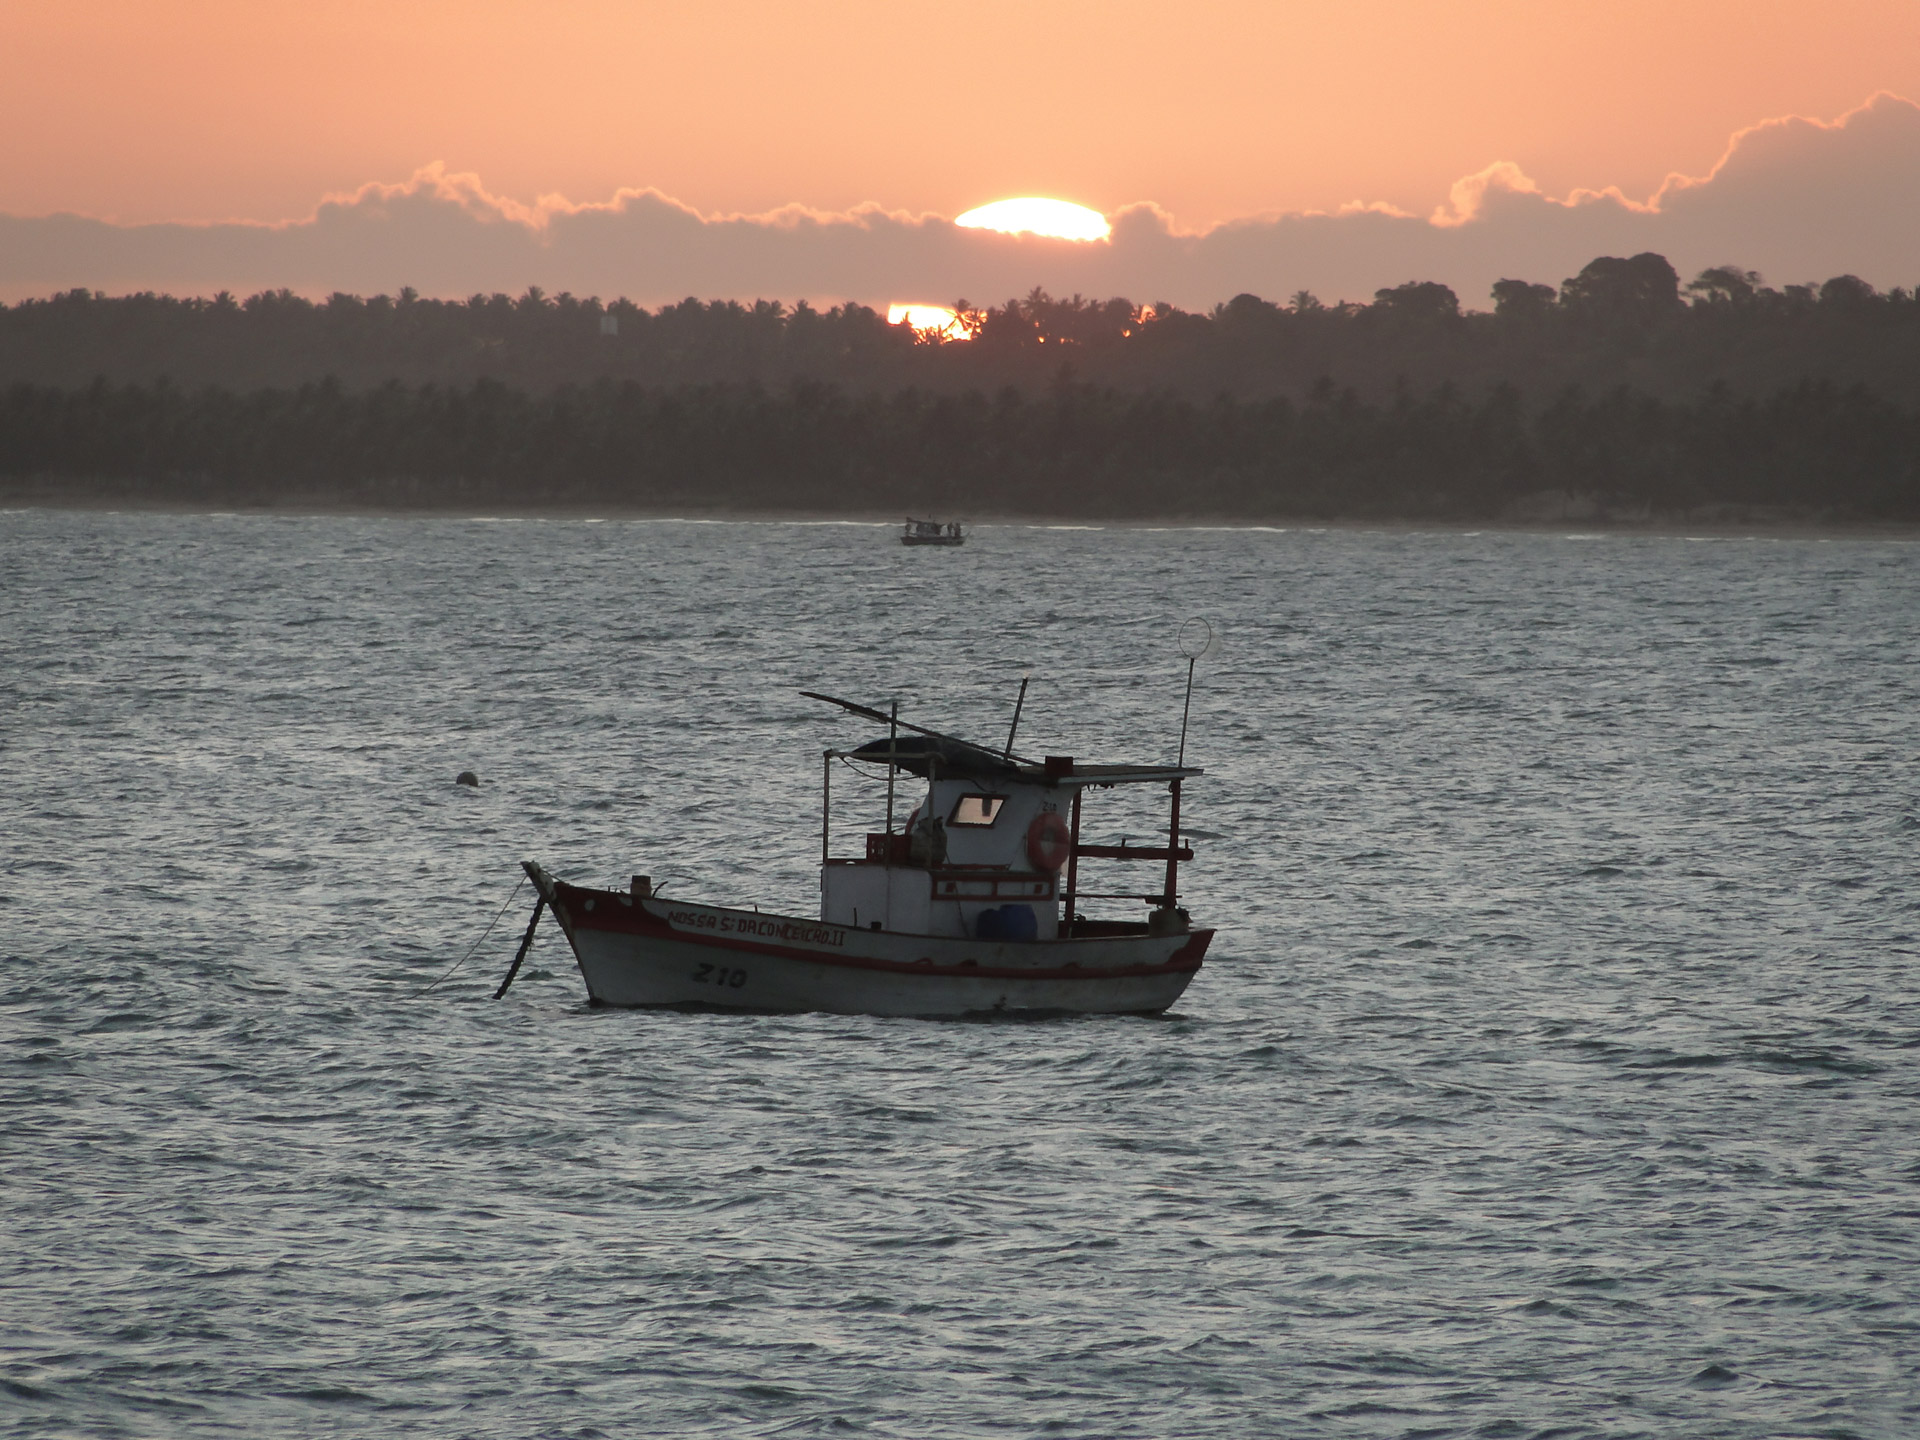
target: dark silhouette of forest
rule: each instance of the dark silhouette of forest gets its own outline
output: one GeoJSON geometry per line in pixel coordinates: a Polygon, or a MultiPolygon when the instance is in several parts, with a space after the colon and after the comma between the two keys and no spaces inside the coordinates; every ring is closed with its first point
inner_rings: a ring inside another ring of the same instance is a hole
{"type": "Polygon", "coordinates": [[[1693,399],[1718,382],[1737,395],[1766,395],[1808,379],[1865,385],[1905,401],[1920,401],[1920,299],[1903,288],[1884,293],[1851,276],[1776,290],[1734,267],[1716,267],[1685,285],[1661,256],[1597,259],[1557,288],[1513,279],[1496,284],[1489,312],[1465,312],[1449,287],[1422,281],[1379,291],[1371,304],[1324,305],[1304,291],[1282,305],[1244,294],[1201,314],[1165,305],[1033,295],[984,309],[961,305],[972,340],[940,343],[865,306],[685,301],[658,309],[530,291],[453,301],[337,295],[318,303],[284,292],[185,300],[149,294],[110,298],[81,290],[0,308],[0,381],[60,386],[167,379],[180,386],[291,387],[331,377],[352,391],[388,383],[460,385],[487,378],[535,393],[606,379],[653,386],[818,381],[854,390],[1045,391],[1065,373],[1082,383],[1196,396],[1303,397],[1325,376],[1371,400],[1448,383],[1473,394],[1507,382],[1539,402],[1574,384],[1598,392],[1622,385],[1663,398],[1693,399]]]}
{"type": "Polygon", "coordinates": [[[209,300],[71,293],[0,309],[0,489],[17,496],[230,504],[345,503],[382,506],[616,504],[647,508],[1046,514],[1535,518],[1698,516],[1920,520],[1920,298],[1843,276],[1817,286],[1766,287],[1755,274],[1720,266],[1685,284],[1660,255],[1597,259],[1558,287],[1503,279],[1488,313],[1466,313],[1448,287],[1423,281],[1379,291],[1371,304],[1324,305],[1302,292],[1282,306],[1245,294],[1205,312],[1034,294],[985,309],[959,304],[966,341],[915,332],[866,307],[684,302],[657,310],[530,292],[455,302],[337,295],[317,304],[284,292],[209,300]]]}
{"type": "Polygon", "coordinates": [[[377,507],[611,505],[682,511],[740,509],[1133,516],[1532,518],[1920,519],[1920,413],[1856,388],[1809,381],[1760,401],[1718,389],[1692,402],[1665,401],[1622,388],[1595,397],[1573,389],[1532,410],[1510,386],[1471,400],[1452,387],[1375,403],[1325,382],[1304,399],[1192,398],[1063,382],[1044,393],[857,392],[805,381],[776,392],[753,384],[656,388],[606,380],[533,394],[486,379],[464,387],[386,385],[356,393],[334,382],[248,392],[99,382],[76,390],[16,385],[0,393],[0,473],[16,496],[210,504],[319,503],[377,507]]]}

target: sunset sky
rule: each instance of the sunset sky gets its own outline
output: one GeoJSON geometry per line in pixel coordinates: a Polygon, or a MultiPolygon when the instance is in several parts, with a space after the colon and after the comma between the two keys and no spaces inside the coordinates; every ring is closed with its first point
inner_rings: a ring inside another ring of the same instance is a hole
{"type": "MultiPolygon", "coordinates": [[[[1706,176],[1741,129],[1783,115],[1835,120],[1882,91],[1920,98],[1920,5],[1911,0],[1346,0],[1285,4],[1262,0],[1033,0],[642,3],[638,0],[303,1],[13,0],[0,11],[0,214],[36,218],[64,212],[133,226],[166,221],[291,221],[311,216],[321,197],[406,181],[427,164],[472,177],[496,201],[606,203],[621,189],[654,190],[709,218],[796,205],[834,214],[862,204],[943,218],[1009,195],[1060,196],[1108,214],[1151,201],[1181,234],[1248,217],[1375,203],[1425,218],[1446,201],[1454,182],[1505,161],[1548,197],[1609,187],[1644,202],[1670,173],[1706,176]]],[[[63,278],[9,262],[0,245],[0,288],[17,295],[63,278]]]]}

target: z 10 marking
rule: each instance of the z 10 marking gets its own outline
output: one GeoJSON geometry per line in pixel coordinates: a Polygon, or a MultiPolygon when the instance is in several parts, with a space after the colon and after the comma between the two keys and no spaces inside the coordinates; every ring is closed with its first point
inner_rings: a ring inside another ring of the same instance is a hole
{"type": "Polygon", "coordinates": [[[710,963],[702,963],[690,978],[699,983],[710,983],[731,988],[740,988],[747,981],[747,972],[743,969],[732,969],[716,966],[710,963]]]}

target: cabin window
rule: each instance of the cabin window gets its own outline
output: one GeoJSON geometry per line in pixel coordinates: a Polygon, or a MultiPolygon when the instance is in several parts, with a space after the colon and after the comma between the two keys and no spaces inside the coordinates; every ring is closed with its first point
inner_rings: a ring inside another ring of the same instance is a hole
{"type": "Polygon", "coordinates": [[[985,794],[965,794],[957,801],[947,823],[951,826],[985,828],[993,825],[1005,803],[1005,797],[985,794]]]}

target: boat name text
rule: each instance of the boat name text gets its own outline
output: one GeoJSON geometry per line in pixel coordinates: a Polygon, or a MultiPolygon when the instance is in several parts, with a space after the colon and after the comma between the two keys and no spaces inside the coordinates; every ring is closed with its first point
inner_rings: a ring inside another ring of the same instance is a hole
{"type": "Polygon", "coordinates": [[[840,948],[844,942],[844,931],[838,927],[750,915],[729,915],[677,910],[670,910],[667,915],[669,922],[678,927],[711,931],[718,933],[840,948]]]}

